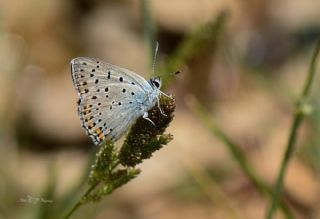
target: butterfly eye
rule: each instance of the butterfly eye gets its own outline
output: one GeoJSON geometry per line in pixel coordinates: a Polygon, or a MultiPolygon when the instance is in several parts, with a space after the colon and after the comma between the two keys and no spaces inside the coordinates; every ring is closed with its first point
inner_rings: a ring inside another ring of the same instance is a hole
{"type": "Polygon", "coordinates": [[[153,83],[158,89],[160,85],[159,82],[155,81],[153,83]]]}
{"type": "Polygon", "coordinates": [[[158,78],[151,79],[151,83],[157,88],[160,88],[161,84],[161,82],[160,78],[156,77],[158,78]]]}

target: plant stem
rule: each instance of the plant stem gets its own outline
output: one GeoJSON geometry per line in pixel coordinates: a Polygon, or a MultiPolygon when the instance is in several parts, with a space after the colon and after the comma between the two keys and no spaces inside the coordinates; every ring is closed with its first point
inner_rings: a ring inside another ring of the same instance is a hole
{"type": "Polygon", "coordinates": [[[207,196],[215,207],[216,207],[223,210],[222,214],[224,215],[223,218],[234,219],[241,219],[243,218],[241,214],[237,210],[234,205],[226,194],[220,186],[219,188],[218,182],[211,177],[200,165],[193,161],[189,158],[183,160],[183,162],[188,170],[188,171],[195,181],[207,196]]]}
{"type": "MultiPolygon", "coordinates": [[[[154,51],[156,43],[156,38],[155,34],[156,30],[155,31],[156,27],[154,20],[150,6],[150,2],[146,0],[140,0],[140,13],[142,14],[142,18],[144,34],[144,38],[147,43],[148,49],[149,49],[149,53],[150,61],[149,60],[150,65],[150,69],[154,70],[153,68],[153,64],[155,60],[152,59],[156,58],[154,56],[154,51]]],[[[150,75],[153,76],[155,75],[150,75]]]]}
{"type": "Polygon", "coordinates": [[[118,161],[114,163],[115,164],[111,167],[111,171],[112,171],[120,164],[121,164],[120,160],[118,160],[118,161]]]}
{"type": "MultiPolygon", "coordinates": [[[[73,207],[64,218],[65,219],[69,219],[74,212],[84,203],[83,200],[83,198],[89,195],[100,183],[101,182],[97,182],[93,184],[87,189],[86,193],[80,198],[80,199],[73,207]]],[[[119,159],[111,168],[110,173],[111,175],[112,170],[114,170],[120,163],[119,159]]]]}
{"type": "MultiPolygon", "coordinates": [[[[199,119],[203,124],[203,125],[207,127],[210,132],[215,136],[226,146],[230,153],[230,154],[240,167],[241,169],[251,182],[256,188],[259,192],[271,199],[272,195],[272,191],[270,187],[256,174],[256,172],[245,156],[243,152],[237,144],[233,142],[223,130],[218,127],[210,117],[209,114],[203,106],[194,99],[186,102],[189,106],[189,107],[193,112],[199,119]]],[[[294,217],[284,202],[280,202],[280,206],[286,218],[293,219],[294,217]]]]}
{"type": "Polygon", "coordinates": [[[64,218],[65,219],[66,219],[70,218],[73,213],[83,204],[82,198],[88,195],[93,191],[91,190],[94,190],[99,183],[100,182],[96,182],[96,183],[90,186],[84,195],[80,199],[73,207],[64,218]]]}
{"type": "Polygon", "coordinates": [[[272,195],[271,204],[265,218],[268,219],[272,219],[274,211],[276,210],[283,188],[283,182],[286,170],[290,159],[294,151],[297,136],[297,132],[303,119],[308,112],[304,109],[306,106],[305,102],[310,92],[311,85],[315,74],[316,66],[316,61],[319,54],[320,48],[320,39],[317,44],[310,63],[307,77],[304,86],[302,93],[299,99],[295,108],[295,112],[287,145],[285,153],[282,160],[275,187],[272,195]]]}

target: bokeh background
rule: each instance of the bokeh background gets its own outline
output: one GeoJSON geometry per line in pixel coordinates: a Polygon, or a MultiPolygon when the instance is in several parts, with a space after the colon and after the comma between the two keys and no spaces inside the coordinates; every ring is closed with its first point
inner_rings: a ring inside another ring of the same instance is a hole
{"type": "MultiPolygon", "coordinates": [[[[0,218],[39,218],[51,219],[61,218],[85,191],[87,175],[97,148],[92,144],[81,127],[77,112],[77,95],[70,76],[70,59],[79,56],[98,57],[106,61],[132,70],[147,78],[151,76],[152,51],[154,43],[158,41],[160,46],[155,68],[158,74],[170,73],[180,70],[182,74],[172,77],[165,77],[165,92],[175,95],[177,102],[176,116],[167,131],[174,135],[173,141],[140,166],[142,173],[135,179],[98,203],[84,205],[72,218],[154,219],[229,218],[255,219],[264,217],[269,201],[268,197],[252,182],[226,144],[205,124],[204,120],[212,122],[230,138],[243,153],[244,158],[256,176],[268,186],[273,186],[287,141],[291,123],[294,103],[301,91],[316,40],[320,37],[320,4],[318,0],[293,1],[285,0],[270,1],[266,0],[144,0],[68,0],[9,0],[0,3],[0,218]],[[205,119],[200,118],[197,110],[199,105],[206,110],[205,119]],[[44,200],[33,203],[38,197],[44,200]]],[[[319,78],[315,77],[310,102],[314,105],[314,113],[307,118],[300,130],[298,144],[285,179],[284,201],[294,218],[320,218],[320,147],[319,78]]],[[[275,218],[289,218],[286,214],[278,210],[275,218]]]]}

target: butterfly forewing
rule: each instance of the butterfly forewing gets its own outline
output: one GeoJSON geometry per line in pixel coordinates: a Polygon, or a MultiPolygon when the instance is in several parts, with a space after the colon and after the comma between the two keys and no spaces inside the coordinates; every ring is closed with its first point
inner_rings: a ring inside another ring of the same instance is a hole
{"type": "Polygon", "coordinates": [[[80,98],[78,110],[82,125],[95,144],[99,144],[107,139],[116,140],[122,136],[135,119],[141,116],[140,105],[143,104],[147,94],[153,89],[146,80],[140,76],[128,70],[109,64],[97,59],[87,58],[76,58],[71,61],[72,75],[73,81],[80,98]]]}
{"type": "Polygon", "coordinates": [[[148,91],[152,90],[150,85],[144,78],[137,74],[127,69],[121,68],[117,66],[101,61],[100,59],[94,58],[79,57],[72,60],[71,63],[71,68],[73,81],[77,88],[79,92],[82,92],[81,87],[82,83],[90,85],[88,86],[98,84],[100,80],[108,79],[108,83],[118,83],[120,82],[139,86],[143,90],[148,91]]]}

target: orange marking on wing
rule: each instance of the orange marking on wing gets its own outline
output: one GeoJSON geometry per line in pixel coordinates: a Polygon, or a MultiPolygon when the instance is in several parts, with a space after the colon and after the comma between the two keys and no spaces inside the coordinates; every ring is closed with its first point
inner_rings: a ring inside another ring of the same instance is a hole
{"type": "MultiPolygon", "coordinates": [[[[84,116],[83,118],[85,122],[90,122],[93,118],[93,116],[84,116]]],[[[92,125],[91,129],[93,127],[92,125]]],[[[91,111],[90,110],[90,112],[91,112],[91,111]]]]}
{"type": "Polygon", "coordinates": [[[104,135],[101,129],[99,128],[98,127],[95,131],[95,132],[97,135],[100,141],[104,139],[104,135]]]}
{"type": "Polygon", "coordinates": [[[97,135],[100,135],[102,132],[103,131],[99,128],[98,127],[95,131],[97,135]]]}
{"type": "Polygon", "coordinates": [[[101,132],[98,137],[101,142],[104,138],[104,136],[103,132],[101,132]]]}
{"type": "Polygon", "coordinates": [[[91,113],[91,110],[90,109],[86,109],[83,111],[84,115],[91,113]]]}
{"type": "Polygon", "coordinates": [[[93,123],[88,123],[88,127],[91,128],[95,127],[94,126],[93,123]]]}

